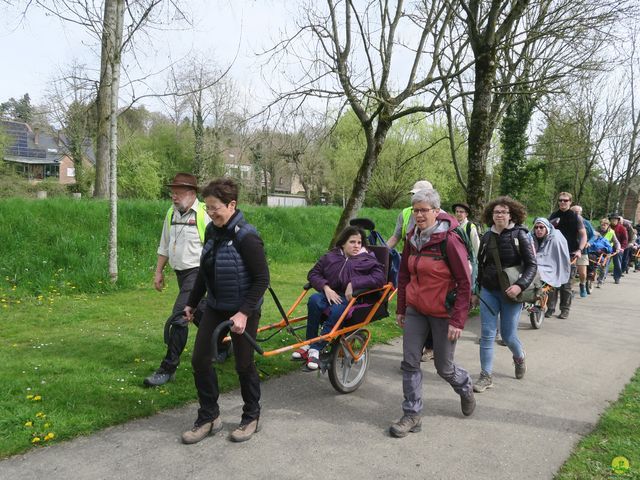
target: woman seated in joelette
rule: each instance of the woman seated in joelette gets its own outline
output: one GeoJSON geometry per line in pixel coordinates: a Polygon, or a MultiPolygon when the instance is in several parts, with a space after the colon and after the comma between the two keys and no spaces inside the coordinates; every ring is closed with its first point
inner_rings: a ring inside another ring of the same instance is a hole
{"type": "MultiPolygon", "coordinates": [[[[309,297],[306,340],[317,337],[323,313],[327,315],[322,327],[321,335],[329,333],[346,308],[355,291],[364,291],[382,287],[385,282],[385,272],[373,253],[366,249],[366,237],[363,230],[353,225],[343,230],[337,240],[334,248],[321,257],[308,274],[308,279],[312,287],[322,293],[315,293],[309,297]]],[[[327,341],[319,341],[294,351],[292,359],[306,360],[306,370],[317,370],[319,366],[319,353],[326,345],[327,341]]]]}

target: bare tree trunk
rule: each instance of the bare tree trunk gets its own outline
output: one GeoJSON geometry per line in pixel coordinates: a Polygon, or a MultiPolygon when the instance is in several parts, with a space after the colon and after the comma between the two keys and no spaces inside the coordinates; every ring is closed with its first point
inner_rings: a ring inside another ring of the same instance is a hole
{"type": "Polygon", "coordinates": [[[486,172],[486,166],[492,135],[495,125],[491,118],[493,90],[496,72],[495,53],[490,51],[482,53],[478,56],[476,65],[475,88],[468,138],[468,166],[467,201],[472,210],[474,216],[479,215],[484,205],[485,198],[486,172]]]}
{"type": "Polygon", "coordinates": [[[108,52],[107,61],[110,65],[111,75],[109,113],[109,177],[110,222],[109,229],[109,253],[108,257],[110,281],[114,284],[118,278],[117,247],[117,123],[121,54],[125,5],[123,0],[107,0],[105,7],[105,21],[103,34],[111,37],[111,48],[108,52]],[[111,5],[113,16],[107,17],[106,13],[107,5],[111,5]]]}
{"type": "Polygon", "coordinates": [[[194,147],[193,174],[199,177],[202,175],[203,171],[204,133],[204,122],[201,109],[194,112],[193,126],[194,138],[195,140],[194,147]]]}
{"type": "Polygon", "coordinates": [[[635,106],[635,100],[632,96],[632,128],[627,155],[627,164],[619,192],[618,203],[623,208],[630,189],[631,181],[637,172],[638,162],[638,149],[637,145],[640,126],[640,108],[637,113],[633,110],[635,106]]]}
{"type": "Polygon", "coordinates": [[[107,198],[109,194],[110,156],[110,126],[111,98],[113,77],[112,64],[110,57],[114,49],[114,41],[113,32],[109,27],[114,21],[117,11],[117,0],[107,0],[104,5],[103,28],[101,44],[101,70],[96,102],[97,111],[96,172],[94,198],[107,198]]]}

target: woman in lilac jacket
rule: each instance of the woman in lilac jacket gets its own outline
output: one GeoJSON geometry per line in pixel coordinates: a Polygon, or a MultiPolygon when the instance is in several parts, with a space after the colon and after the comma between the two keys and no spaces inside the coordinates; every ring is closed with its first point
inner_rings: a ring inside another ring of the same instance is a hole
{"type": "MultiPolygon", "coordinates": [[[[346,308],[353,296],[353,292],[379,288],[385,284],[385,272],[373,253],[366,249],[366,237],[364,231],[357,227],[351,226],[343,230],[336,242],[336,246],[320,258],[308,274],[308,279],[312,287],[318,291],[309,297],[306,339],[317,338],[323,312],[327,315],[322,326],[321,335],[329,333],[346,308]]],[[[328,342],[319,341],[295,351],[292,356],[293,359],[306,361],[306,370],[310,371],[319,369],[319,353],[328,342]]]]}

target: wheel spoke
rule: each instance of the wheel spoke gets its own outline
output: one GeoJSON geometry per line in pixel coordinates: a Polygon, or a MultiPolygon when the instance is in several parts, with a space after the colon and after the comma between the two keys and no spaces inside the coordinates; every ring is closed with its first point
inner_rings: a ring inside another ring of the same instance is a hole
{"type": "Polygon", "coordinates": [[[343,369],[342,381],[345,386],[348,382],[348,380],[349,374],[351,370],[351,362],[349,362],[346,365],[343,361],[343,366],[342,371],[343,369]]]}

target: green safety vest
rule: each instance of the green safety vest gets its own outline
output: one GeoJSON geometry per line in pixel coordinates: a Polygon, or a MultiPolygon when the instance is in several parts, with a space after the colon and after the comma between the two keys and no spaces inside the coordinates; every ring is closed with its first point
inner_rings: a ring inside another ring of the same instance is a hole
{"type": "Polygon", "coordinates": [[[403,208],[402,215],[403,219],[402,230],[402,236],[401,241],[404,242],[407,233],[407,229],[412,213],[413,207],[411,206],[404,209],[403,208]]]}
{"type": "MultiPolygon", "coordinates": [[[[205,217],[206,213],[206,208],[204,202],[199,202],[196,211],[196,224],[201,243],[204,244],[205,233],[206,227],[205,217]]],[[[167,229],[169,229],[171,224],[174,211],[174,207],[172,205],[168,211],[166,217],[166,221],[167,229]]]]}
{"type": "Polygon", "coordinates": [[[614,246],[613,237],[615,234],[615,232],[611,229],[609,229],[602,237],[606,239],[611,243],[612,247],[614,246]]]}

